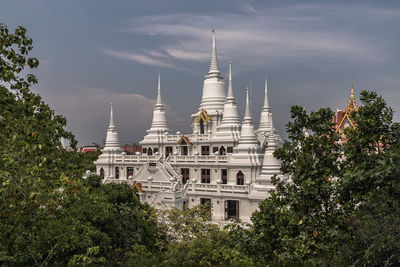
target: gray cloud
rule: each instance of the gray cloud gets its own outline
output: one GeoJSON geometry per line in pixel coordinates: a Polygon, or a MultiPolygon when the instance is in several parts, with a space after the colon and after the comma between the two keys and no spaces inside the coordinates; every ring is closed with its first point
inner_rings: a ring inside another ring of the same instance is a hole
{"type": "Polygon", "coordinates": [[[167,63],[159,59],[153,58],[156,57],[154,56],[159,57],[161,54],[155,51],[150,52],[149,55],[132,53],[126,52],[122,52],[116,51],[112,49],[102,49],[105,54],[113,56],[121,59],[134,61],[137,62],[148,65],[164,67],[173,67],[173,65],[169,63],[167,63]]]}
{"type": "Polygon", "coordinates": [[[331,20],[348,20],[356,16],[362,20],[388,20],[399,21],[398,10],[358,6],[356,15],[348,8],[332,5],[294,5],[289,6],[256,10],[250,6],[245,6],[243,14],[222,13],[206,15],[178,14],[159,16],[145,16],[137,18],[133,21],[133,26],[125,30],[131,33],[162,36],[169,37],[169,42],[164,46],[159,48],[159,52],[166,52],[171,56],[177,59],[183,60],[206,61],[209,57],[210,35],[209,29],[211,21],[217,28],[217,39],[221,58],[233,58],[244,67],[255,67],[267,64],[275,64],[285,58],[294,58],[305,59],[319,56],[324,57],[340,58],[348,60],[360,60],[366,62],[377,62],[385,60],[386,54],[377,48],[383,44],[377,45],[378,40],[366,36],[356,35],[342,26],[335,27],[331,20]],[[269,58],[267,63],[260,58],[269,58]],[[246,13],[252,12],[251,17],[246,13]]]}
{"type": "Polygon", "coordinates": [[[278,130],[285,136],[285,125],[289,119],[290,105],[298,104],[312,110],[324,106],[344,108],[348,100],[352,76],[355,76],[356,95],[363,89],[376,89],[398,112],[400,100],[400,54],[398,50],[400,43],[400,6],[398,1],[346,0],[330,1],[277,1],[227,0],[215,1],[205,0],[201,2],[180,1],[179,5],[172,2],[121,2],[89,0],[85,1],[60,1],[44,0],[39,3],[25,0],[5,2],[0,10],[0,17],[11,29],[18,25],[25,25],[35,42],[34,54],[42,62],[38,71],[39,83],[35,88],[57,112],[65,115],[68,119],[68,126],[77,136],[81,144],[89,144],[93,141],[101,143],[108,124],[109,102],[114,102],[116,117],[121,143],[136,142],[144,136],[151,123],[153,99],[156,94],[156,72],[162,72],[163,100],[170,105],[167,110],[170,128],[184,132],[190,131],[191,113],[197,110],[200,101],[203,75],[208,71],[210,55],[212,24],[217,30],[217,42],[221,71],[227,78],[228,59],[233,62],[235,96],[242,116],[244,105],[244,88],[253,82],[253,120],[257,126],[263,95],[263,78],[268,75],[271,107],[278,130]]]}

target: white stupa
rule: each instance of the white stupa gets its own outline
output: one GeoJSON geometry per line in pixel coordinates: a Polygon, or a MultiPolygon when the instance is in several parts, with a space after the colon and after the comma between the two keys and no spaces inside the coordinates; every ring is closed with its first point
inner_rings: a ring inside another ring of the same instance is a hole
{"type": "Polygon", "coordinates": [[[106,139],[104,147],[102,151],[112,152],[121,153],[122,151],[119,140],[118,135],[118,133],[115,125],[113,113],[113,106],[111,102],[110,107],[110,121],[109,126],[107,132],[106,139]]]}

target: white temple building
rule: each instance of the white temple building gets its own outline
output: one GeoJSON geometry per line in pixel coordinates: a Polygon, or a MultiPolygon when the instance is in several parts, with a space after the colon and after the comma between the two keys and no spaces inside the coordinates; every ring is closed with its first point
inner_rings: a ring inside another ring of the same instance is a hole
{"type": "Polygon", "coordinates": [[[228,91],[226,96],[225,82],[218,67],[215,31],[213,29],[211,61],[209,72],[205,75],[201,101],[197,112],[191,115],[193,132],[188,134],[170,132],[161,95],[161,87],[160,74],[158,74],[158,93],[150,128],[141,142],[142,150],[134,155],[128,155],[121,150],[111,104],[110,121],[105,144],[101,154],[95,163],[98,174],[104,178],[104,182],[122,182],[132,184],[138,188],[140,200],[157,207],[173,206],[180,208],[184,206],[191,207],[207,202],[211,203],[213,221],[223,221],[229,219],[239,219],[249,223],[251,215],[258,207],[258,203],[268,197],[268,191],[273,188],[271,178],[275,175],[280,175],[280,162],[273,157],[273,152],[283,142],[274,127],[268,100],[267,81],[265,79],[265,99],[261,114],[259,128],[255,130],[252,120],[248,88],[246,91],[246,104],[244,118],[240,121],[233,92],[232,73],[232,65],[229,63],[228,91]]]}

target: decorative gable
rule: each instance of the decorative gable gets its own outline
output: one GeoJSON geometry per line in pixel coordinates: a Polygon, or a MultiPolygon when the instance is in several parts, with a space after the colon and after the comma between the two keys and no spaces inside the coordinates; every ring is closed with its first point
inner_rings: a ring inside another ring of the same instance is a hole
{"type": "Polygon", "coordinates": [[[342,130],[349,127],[354,128],[355,128],[355,125],[351,119],[348,112],[346,112],[342,120],[339,125],[338,129],[341,130],[342,130]]]}
{"type": "MultiPolygon", "coordinates": [[[[352,81],[352,84],[351,93],[348,104],[347,103],[346,107],[344,111],[344,114],[340,122],[337,126],[337,130],[335,131],[340,131],[348,127],[356,128],[355,127],[355,123],[352,121],[351,114],[354,111],[358,111],[358,106],[355,100],[354,93],[354,86],[352,81]]],[[[338,123],[339,119],[338,112],[337,115],[336,119],[337,119],[336,123],[338,123]]]]}
{"type": "Polygon", "coordinates": [[[201,109],[200,113],[196,118],[196,122],[199,123],[202,118],[203,122],[207,122],[211,120],[210,116],[207,113],[204,109],[201,109]]]}
{"type": "Polygon", "coordinates": [[[182,136],[178,142],[179,145],[191,145],[191,143],[187,137],[186,136],[182,136]]]}

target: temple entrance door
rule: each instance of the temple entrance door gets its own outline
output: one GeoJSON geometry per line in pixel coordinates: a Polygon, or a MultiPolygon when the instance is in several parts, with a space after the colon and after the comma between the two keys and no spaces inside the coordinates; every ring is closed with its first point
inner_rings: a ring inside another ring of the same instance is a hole
{"type": "Polygon", "coordinates": [[[226,200],[225,203],[225,219],[234,219],[238,220],[239,218],[239,201],[235,200],[226,200]]]}

